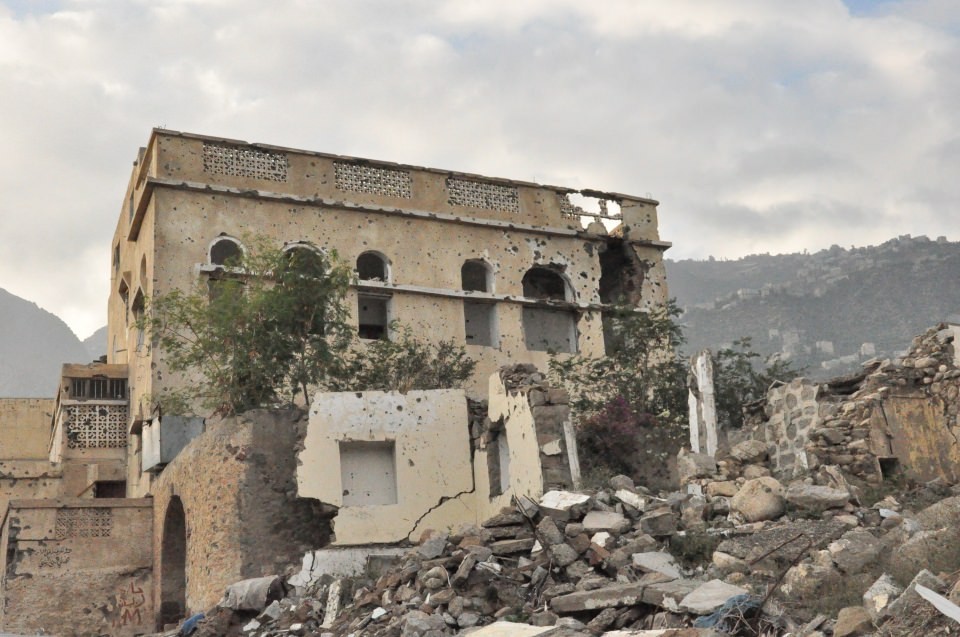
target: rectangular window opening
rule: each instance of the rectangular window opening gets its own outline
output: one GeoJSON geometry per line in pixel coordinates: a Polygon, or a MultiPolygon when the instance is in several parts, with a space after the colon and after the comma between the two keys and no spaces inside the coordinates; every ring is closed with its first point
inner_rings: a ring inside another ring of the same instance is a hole
{"type": "Polygon", "coordinates": [[[496,322],[496,304],[468,301],[464,301],[464,316],[466,343],[470,345],[497,347],[496,322]]]}
{"type": "Polygon", "coordinates": [[[388,338],[389,313],[390,297],[359,293],[358,298],[358,319],[359,325],[358,334],[361,339],[374,340],[384,340],[388,338]]]}
{"type": "Polygon", "coordinates": [[[126,498],[126,481],[98,481],[94,483],[94,498],[126,498]]]}
{"type": "Polygon", "coordinates": [[[398,494],[396,472],[395,445],[394,441],[340,441],[339,446],[341,474],[342,498],[342,506],[368,506],[397,504],[398,494]]]}
{"type": "Polygon", "coordinates": [[[577,353],[577,340],[576,317],[572,311],[540,307],[524,307],[522,313],[522,320],[525,342],[527,349],[533,351],[552,351],[560,353],[577,353]]]}

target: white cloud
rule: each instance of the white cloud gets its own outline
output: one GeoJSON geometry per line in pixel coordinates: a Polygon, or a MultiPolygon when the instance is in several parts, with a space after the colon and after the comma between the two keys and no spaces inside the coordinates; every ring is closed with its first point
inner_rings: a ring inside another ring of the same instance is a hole
{"type": "Polygon", "coordinates": [[[675,243],[671,256],[726,256],[878,242],[902,233],[955,236],[958,140],[960,8],[953,0],[903,0],[852,14],[840,0],[811,0],[799,6],[784,0],[677,0],[669,3],[633,0],[586,3],[579,0],[470,0],[440,4],[423,0],[281,0],[265,3],[248,0],[67,0],[26,5],[0,2],[0,95],[0,286],[62,315],[83,337],[104,322],[111,236],[131,162],[152,126],[560,184],[650,195],[661,200],[661,236],[675,243]]]}

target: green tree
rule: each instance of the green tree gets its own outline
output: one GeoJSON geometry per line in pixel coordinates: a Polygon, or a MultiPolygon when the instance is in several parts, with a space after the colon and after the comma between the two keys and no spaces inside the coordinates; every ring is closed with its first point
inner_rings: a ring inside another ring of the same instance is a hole
{"type": "Polygon", "coordinates": [[[351,274],[334,253],[327,254],[304,247],[285,252],[268,246],[264,239],[247,239],[248,250],[210,278],[189,291],[178,290],[152,298],[144,321],[151,332],[152,344],[160,349],[164,360],[174,372],[196,372],[196,381],[169,396],[170,401],[231,413],[293,399],[301,391],[309,401],[308,387],[323,383],[329,374],[339,370],[339,358],[351,343],[352,331],[346,323],[347,313],[344,301],[351,274]]]}
{"type": "Polygon", "coordinates": [[[738,428],[743,426],[743,405],[764,397],[772,383],[778,381],[787,382],[801,375],[804,370],[793,367],[792,363],[780,359],[761,361],[761,355],[753,350],[751,337],[742,337],[733,343],[733,347],[720,349],[713,356],[715,371],[714,378],[715,398],[718,421],[722,426],[738,428]]]}
{"type": "Polygon", "coordinates": [[[462,387],[472,375],[476,367],[476,361],[470,358],[462,345],[445,340],[430,344],[414,336],[409,327],[393,322],[390,327],[391,339],[363,343],[355,342],[343,357],[340,372],[328,379],[327,388],[333,391],[360,391],[373,390],[406,392],[413,390],[420,390],[462,387]]]}
{"type": "Polygon", "coordinates": [[[672,300],[666,304],[643,312],[622,304],[608,312],[610,342],[605,357],[591,357],[578,355],[564,359],[552,354],[549,363],[552,379],[564,385],[571,393],[575,410],[583,414],[597,413],[615,398],[620,397],[636,415],[651,415],[664,423],[679,423],[686,415],[686,364],[677,354],[684,341],[682,330],[675,320],[681,311],[672,300]]]}

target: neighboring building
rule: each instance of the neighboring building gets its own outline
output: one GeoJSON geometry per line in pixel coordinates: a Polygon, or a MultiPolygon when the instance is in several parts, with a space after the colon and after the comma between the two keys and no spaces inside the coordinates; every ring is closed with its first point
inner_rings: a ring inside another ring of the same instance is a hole
{"type": "MultiPolygon", "coordinates": [[[[131,431],[136,437],[142,422],[151,421],[158,412],[155,396],[188,380],[169,371],[161,351],[151,347],[136,324],[151,296],[194,287],[219,274],[227,258],[245,249],[243,237],[260,234],[285,249],[333,249],[357,271],[347,300],[360,338],[389,338],[389,323],[397,319],[422,337],[462,342],[479,366],[467,394],[482,398],[490,374],[506,364],[531,363],[545,369],[549,350],[600,355],[604,350],[604,309],[622,297],[642,309],[666,302],[667,293],[661,254],[671,244],[658,240],[656,202],[646,198],[571,189],[276,147],[156,129],[135,162],[112,245],[112,288],[108,308],[108,363],[129,366],[131,431]],[[602,212],[591,214],[573,204],[571,195],[595,198],[602,212]],[[600,221],[614,219],[613,209],[619,209],[619,226],[611,235],[600,221]],[[580,220],[593,216],[594,220],[585,230],[580,220]]],[[[143,474],[136,469],[142,462],[131,455],[128,496],[149,494],[154,472],[143,474]]],[[[133,440],[131,454],[141,446],[133,440]]]]}
{"type": "Polygon", "coordinates": [[[26,498],[57,497],[61,491],[61,469],[52,465],[49,459],[49,450],[55,399],[29,398],[0,398],[0,516],[5,514],[8,501],[12,499],[26,498]]]}

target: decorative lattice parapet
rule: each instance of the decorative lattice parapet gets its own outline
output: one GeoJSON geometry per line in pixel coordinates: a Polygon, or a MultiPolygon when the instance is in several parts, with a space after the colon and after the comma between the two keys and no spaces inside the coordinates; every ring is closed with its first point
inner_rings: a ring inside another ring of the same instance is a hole
{"type": "Polygon", "coordinates": [[[561,214],[562,217],[574,219],[578,219],[586,213],[581,207],[571,202],[568,195],[563,193],[556,193],[561,214]]]}
{"type": "Polygon", "coordinates": [[[253,148],[247,148],[221,144],[203,143],[203,170],[208,173],[251,178],[280,182],[286,182],[288,178],[288,170],[289,164],[287,154],[280,152],[276,152],[253,148]]]}
{"type": "Polygon", "coordinates": [[[68,508],[58,510],[56,514],[55,531],[56,539],[106,537],[111,537],[113,523],[112,508],[68,508]]]}
{"type": "Polygon", "coordinates": [[[65,408],[66,414],[64,425],[68,447],[74,449],[97,448],[124,448],[127,443],[126,425],[127,421],[127,405],[85,404],[83,405],[70,405],[65,408]]]}
{"type": "Polygon", "coordinates": [[[463,206],[508,212],[519,213],[519,198],[517,188],[512,186],[506,186],[462,179],[448,178],[447,183],[449,202],[453,205],[463,206]]]}
{"type": "Polygon", "coordinates": [[[412,198],[412,179],[409,172],[346,162],[334,162],[335,183],[338,190],[379,195],[402,198],[412,198]]]}

